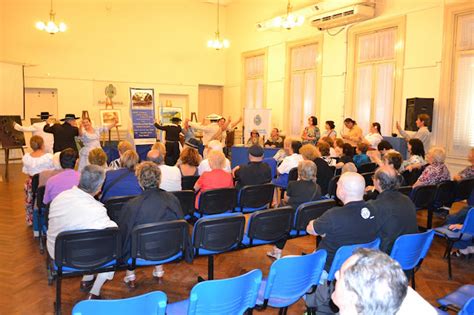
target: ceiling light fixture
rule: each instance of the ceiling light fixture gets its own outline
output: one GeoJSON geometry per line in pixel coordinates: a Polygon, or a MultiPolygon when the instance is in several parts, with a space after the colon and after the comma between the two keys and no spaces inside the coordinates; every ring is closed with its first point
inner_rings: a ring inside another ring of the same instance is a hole
{"type": "Polygon", "coordinates": [[[273,27],[280,28],[280,27],[289,30],[295,27],[303,25],[305,18],[303,15],[296,15],[291,13],[292,6],[291,5],[290,0],[288,0],[287,8],[287,12],[286,16],[279,16],[273,19],[272,23],[273,27]]]}
{"type": "Polygon", "coordinates": [[[219,25],[219,9],[220,5],[219,4],[219,0],[217,0],[217,32],[216,30],[214,39],[209,40],[207,44],[208,48],[213,48],[217,50],[219,50],[223,48],[227,48],[231,45],[230,44],[229,40],[220,38],[219,25]]]}
{"type": "Polygon", "coordinates": [[[51,0],[50,9],[50,17],[48,22],[46,22],[40,21],[36,23],[36,27],[38,30],[45,31],[51,34],[54,34],[58,32],[65,32],[67,28],[66,24],[62,22],[58,24],[56,24],[55,19],[55,13],[53,10],[53,0],[51,0]]]}

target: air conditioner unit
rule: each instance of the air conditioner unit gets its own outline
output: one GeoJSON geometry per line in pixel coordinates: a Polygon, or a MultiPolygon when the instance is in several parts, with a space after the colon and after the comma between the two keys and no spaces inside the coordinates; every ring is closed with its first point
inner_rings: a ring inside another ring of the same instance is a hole
{"type": "Polygon", "coordinates": [[[311,25],[319,29],[320,30],[324,30],[332,28],[366,20],[373,18],[375,15],[375,9],[373,5],[357,4],[355,5],[349,6],[334,10],[325,12],[321,14],[314,16],[310,18],[311,25]]]}

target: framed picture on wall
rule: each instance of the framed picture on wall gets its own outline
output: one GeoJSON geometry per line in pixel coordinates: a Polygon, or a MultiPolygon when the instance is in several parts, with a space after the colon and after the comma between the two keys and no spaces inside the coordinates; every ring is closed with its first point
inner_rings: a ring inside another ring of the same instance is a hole
{"type": "Polygon", "coordinates": [[[161,107],[160,110],[160,120],[163,125],[170,124],[171,124],[171,119],[174,118],[178,118],[183,119],[183,109],[180,107],[161,107]]]}
{"type": "Polygon", "coordinates": [[[117,109],[113,109],[115,110],[101,110],[100,113],[100,117],[101,125],[108,125],[113,124],[114,120],[118,121],[116,126],[121,126],[122,120],[121,115],[121,111],[117,109]]]}

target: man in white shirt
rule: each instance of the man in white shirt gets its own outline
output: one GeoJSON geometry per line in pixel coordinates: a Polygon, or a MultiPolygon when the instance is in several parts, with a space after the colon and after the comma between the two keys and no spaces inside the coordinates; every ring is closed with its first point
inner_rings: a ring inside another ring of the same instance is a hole
{"type": "MultiPolygon", "coordinates": [[[[205,172],[210,171],[211,171],[211,167],[210,167],[208,159],[203,159],[198,167],[198,174],[201,175],[205,172]]],[[[210,151],[214,151],[214,150],[222,152],[223,151],[223,147],[221,142],[217,140],[213,140],[208,143],[208,148],[210,151]]],[[[231,165],[230,161],[226,158],[225,161],[225,165],[224,169],[225,171],[230,173],[231,171],[231,165]]]]}
{"type": "Polygon", "coordinates": [[[203,141],[204,146],[207,146],[208,144],[218,132],[220,132],[221,127],[218,122],[221,120],[222,116],[216,114],[212,114],[207,117],[210,121],[211,123],[207,125],[203,125],[199,123],[192,122],[187,119],[185,121],[185,129],[187,126],[191,126],[194,130],[201,131],[203,135],[202,141],[203,141]]]}
{"type": "Polygon", "coordinates": [[[42,137],[44,142],[44,149],[46,153],[53,153],[54,136],[52,134],[44,132],[43,129],[47,122],[46,122],[51,115],[47,112],[42,112],[38,116],[43,121],[35,123],[28,127],[20,125],[14,122],[14,129],[18,131],[25,132],[32,132],[32,136],[37,135],[42,137]]]}
{"type": "MultiPolygon", "coordinates": [[[[47,234],[47,247],[49,255],[54,259],[55,243],[57,235],[62,232],[86,229],[102,229],[116,227],[118,225],[107,216],[107,211],[103,204],[93,198],[100,192],[105,176],[104,168],[94,165],[88,165],[83,169],[78,186],[75,186],[71,189],[62,192],[52,201],[49,213],[49,226],[47,234]]],[[[105,281],[113,279],[114,272],[106,272],[98,274],[95,282],[93,274],[84,276],[81,282],[81,290],[86,291],[91,288],[88,299],[95,299],[100,298],[100,290],[105,281]]]]}
{"type": "Polygon", "coordinates": [[[170,192],[173,191],[178,191],[182,190],[181,181],[181,173],[178,167],[174,166],[169,166],[164,163],[164,157],[159,150],[150,150],[147,154],[147,160],[153,162],[158,165],[161,171],[161,178],[160,189],[170,192]]]}
{"type": "Polygon", "coordinates": [[[428,128],[428,127],[430,123],[430,116],[426,114],[421,114],[417,116],[416,125],[418,129],[418,130],[415,134],[411,136],[404,130],[402,130],[400,125],[397,121],[396,126],[396,127],[400,133],[406,140],[408,142],[411,138],[415,138],[421,140],[423,143],[424,149],[426,153],[430,147],[430,140],[431,134],[428,128]]]}
{"type": "Polygon", "coordinates": [[[435,309],[417,293],[412,289],[408,287],[408,281],[399,263],[394,260],[384,253],[380,251],[361,248],[345,261],[340,270],[336,272],[336,283],[335,290],[332,294],[332,300],[339,308],[339,315],[349,315],[364,314],[368,315],[385,314],[394,314],[398,315],[419,314],[433,315],[437,313],[435,309]]]}

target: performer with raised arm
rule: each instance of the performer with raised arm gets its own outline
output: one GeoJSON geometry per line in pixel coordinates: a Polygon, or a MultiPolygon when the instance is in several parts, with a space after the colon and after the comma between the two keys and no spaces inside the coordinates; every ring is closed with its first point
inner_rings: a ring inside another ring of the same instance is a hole
{"type": "Polygon", "coordinates": [[[182,131],[180,124],[182,120],[178,117],[174,117],[171,119],[172,125],[162,125],[157,122],[156,121],[154,125],[157,129],[162,130],[166,132],[165,138],[166,142],[165,141],[166,151],[165,164],[170,166],[174,166],[179,158],[180,153],[179,140],[179,136],[182,131]]]}
{"type": "Polygon", "coordinates": [[[75,137],[79,136],[79,132],[76,121],[80,117],[77,117],[73,114],[66,114],[64,118],[60,120],[65,122],[63,124],[55,123],[54,124],[50,123],[44,126],[43,131],[47,133],[53,134],[54,139],[53,152],[59,152],[67,148],[72,148],[77,152],[78,150],[75,141],[75,137]]]}
{"type": "Polygon", "coordinates": [[[42,112],[36,117],[40,117],[41,121],[34,123],[30,126],[24,126],[20,125],[15,122],[13,124],[13,128],[18,131],[25,132],[32,132],[32,136],[39,136],[43,138],[44,144],[44,151],[47,153],[53,153],[53,148],[54,138],[52,134],[46,133],[43,130],[45,125],[54,122],[55,118],[50,118],[52,115],[47,112],[42,112]]]}

